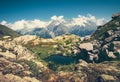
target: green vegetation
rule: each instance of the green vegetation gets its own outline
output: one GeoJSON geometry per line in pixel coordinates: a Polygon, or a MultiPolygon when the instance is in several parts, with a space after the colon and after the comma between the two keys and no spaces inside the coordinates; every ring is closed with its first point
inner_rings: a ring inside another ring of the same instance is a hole
{"type": "Polygon", "coordinates": [[[34,53],[36,54],[37,59],[54,71],[72,71],[74,67],[75,61],[77,60],[74,60],[72,51],[71,47],[72,49],[72,46],[76,45],[76,43],[80,42],[80,38],[74,35],[66,35],[62,37],[61,35],[59,39],[59,36],[58,39],[54,40],[57,42],[53,43],[47,42],[42,43],[42,38],[41,40],[40,38],[41,42],[37,45],[35,46],[29,45],[33,43],[31,42],[30,42],[26,45],[25,46],[34,53]],[[58,53],[56,57],[56,55],[57,50],[58,52],[60,51],[62,52],[61,55],[58,55],[58,53]],[[67,56],[62,56],[62,54],[64,54],[67,56]],[[68,50],[72,52],[71,53],[69,52],[68,51],[68,50]],[[56,46],[58,47],[53,47],[56,46]]]}
{"type": "Polygon", "coordinates": [[[11,29],[3,25],[0,25],[0,38],[2,38],[4,36],[8,36],[15,37],[19,36],[19,34],[11,29]]]}
{"type": "MultiPolygon", "coordinates": [[[[55,71],[69,71],[73,70],[74,66],[73,67],[73,63],[69,64],[64,64],[66,62],[63,60],[58,61],[60,60],[57,61],[61,62],[63,61],[64,63],[60,63],[60,64],[53,62],[49,61],[46,61],[47,58],[48,60],[50,56],[55,55],[56,48],[54,48],[51,46],[42,46],[38,45],[38,46],[31,47],[30,50],[35,53],[36,53],[36,55],[37,59],[45,64],[47,64],[47,66],[51,69],[55,71]]],[[[54,61],[54,59],[52,60],[54,61]]],[[[66,61],[67,61],[67,60],[66,59],[66,61]]],[[[72,61],[71,60],[71,62],[72,62],[72,61]]]]}
{"type": "Polygon", "coordinates": [[[30,67],[30,69],[35,77],[36,76],[37,76],[39,72],[37,65],[37,64],[32,61],[28,61],[27,63],[30,67]]]}
{"type": "Polygon", "coordinates": [[[43,59],[47,58],[47,57],[52,55],[55,54],[56,49],[51,46],[42,46],[38,45],[38,46],[31,47],[30,50],[35,53],[36,53],[37,58],[39,59],[43,59]]]}

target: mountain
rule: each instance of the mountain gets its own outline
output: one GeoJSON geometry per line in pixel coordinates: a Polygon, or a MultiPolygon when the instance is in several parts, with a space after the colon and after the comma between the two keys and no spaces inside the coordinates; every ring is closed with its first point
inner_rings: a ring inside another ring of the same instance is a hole
{"type": "MultiPolygon", "coordinates": [[[[96,31],[92,34],[92,38],[93,36],[96,40],[97,39],[104,36],[104,35],[108,36],[106,35],[109,31],[109,33],[112,33],[113,30],[113,32],[119,30],[120,28],[120,13],[116,13],[118,14],[113,14],[112,19],[112,20],[102,26],[99,26],[96,31]]],[[[119,34],[119,33],[118,32],[118,34],[119,34]]]]}
{"type": "Polygon", "coordinates": [[[11,29],[3,25],[0,25],[0,38],[2,38],[4,36],[9,36],[14,37],[19,36],[19,34],[11,29]]]}
{"type": "MultiPolygon", "coordinates": [[[[69,33],[68,30],[68,29],[64,24],[54,25],[50,25],[52,24],[48,25],[48,27],[47,27],[49,31],[53,33],[54,35],[54,36],[58,36],[69,33]]],[[[53,37],[53,38],[54,38],[55,37],[53,37]]]]}
{"type": "Polygon", "coordinates": [[[91,30],[85,27],[75,26],[69,29],[69,33],[77,35],[83,37],[89,35],[91,35],[95,30],[96,29],[91,29],[91,30]]]}
{"type": "Polygon", "coordinates": [[[45,25],[42,25],[40,21],[36,21],[38,22],[36,24],[35,21],[25,21],[27,20],[17,22],[14,24],[10,25],[10,27],[14,29],[14,28],[18,29],[16,27],[18,22],[18,24],[22,24],[21,25],[18,30],[15,30],[22,34],[26,34],[37,35],[44,38],[51,38],[51,37],[53,38],[57,36],[59,36],[65,34],[73,34],[84,37],[84,36],[92,34],[97,28],[98,25],[103,25],[105,23],[104,19],[96,19],[93,15],[92,17],[91,15],[87,17],[83,16],[79,16],[76,18],[74,18],[70,20],[66,20],[62,17],[64,16],[56,17],[56,16],[51,19],[50,21],[46,22],[45,21],[45,25]]]}
{"type": "Polygon", "coordinates": [[[33,29],[29,29],[31,30],[26,29],[18,30],[17,32],[24,35],[36,35],[43,38],[51,38],[52,37],[49,31],[50,30],[48,30],[45,28],[35,28],[33,29]]]}
{"type": "MultiPolygon", "coordinates": [[[[97,28],[97,30],[90,36],[82,37],[72,34],[65,34],[57,36],[53,38],[42,38],[37,36],[29,35],[24,35],[17,37],[16,37],[11,40],[0,40],[0,82],[12,82],[10,81],[17,82],[68,82],[120,82],[120,20],[120,15],[119,13],[112,16],[112,20],[105,24],[97,28]]],[[[49,32],[48,29],[52,29],[51,32],[56,32],[57,34],[57,28],[59,25],[58,23],[55,28],[51,26],[45,30],[49,32]]],[[[34,32],[41,31],[44,33],[43,27],[43,29],[39,28],[35,28],[37,29],[31,30],[34,32]]],[[[64,29],[62,24],[59,30],[64,29]]]]}
{"type": "Polygon", "coordinates": [[[54,38],[54,37],[66,34],[74,34],[79,36],[83,36],[81,37],[86,36],[92,34],[95,30],[95,28],[91,29],[87,28],[83,26],[79,26],[78,24],[78,26],[76,25],[71,27],[64,25],[66,24],[61,24],[61,23],[57,25],[54,25],[50,24],[45,28],[40,28],[26,29],[25,28],[17,31],[18,33],[19,31],[19,33],[24,35],[25,34],[35,35],[39,36],[43,38],[54,38]]]}

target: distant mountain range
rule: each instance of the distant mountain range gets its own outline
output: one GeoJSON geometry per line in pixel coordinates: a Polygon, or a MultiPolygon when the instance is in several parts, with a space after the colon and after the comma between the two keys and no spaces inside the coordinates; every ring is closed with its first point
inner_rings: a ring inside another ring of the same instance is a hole
{"type": "Polygon", "coordinates": [[[47,26],[43,28],[44,27],[38,27],[30,29],[26,28],[24,28],[16,31],[19,32],[21,34],[26,34],[35,35],[39,36],[43,38],[53,38],[57,36],[59,36],[65,34],[74,34],[80,36],[84,36],[89,35],[94,32],[97,28],[97,25],[93,22],[89,21],[91,20],[86,21],[88,22],[84,24],[86,25],[80,25],[74,24],[76,25],[72,24],[71,24],[70,20],[69,23],[67,20],[67,22],[55,20],[51,22],[47,25],[47,26]]]}
{"type": "Polygon", "coordinates": [[[74,34],[80,36],[84,36],[89,35],[95,31],[99,25],[103,25],[105,22],[104,18],[100,19],[98,19],[94,16],[90,15],[86,16],[88,17],[79,15],[78,17],[74,18],[70,19],[72,20],[67,20],[62,16],[55,16],[51,17],[51,20],[46,22],[47,21],[42,21],[38,19],[32,20],[23,20],[17,21],[13,23],[7,23],[7,21],[2,21],[1,24],[6,26],[21,34],[26,35],[35,35],[39,36],[43,38],[53,38],[57,36],[59,36],[65,34],[74,34]]]}

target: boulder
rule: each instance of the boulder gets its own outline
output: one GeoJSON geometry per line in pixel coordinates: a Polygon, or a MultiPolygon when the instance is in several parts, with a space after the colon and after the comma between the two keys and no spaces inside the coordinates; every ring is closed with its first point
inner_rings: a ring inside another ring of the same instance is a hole
{"type": "Polygon", "coordinates": [[[108,57],[112,58],[116,58],[116,57],[113,52],[108,52],[108,57]]]}
{"type": "Polygon", "coordinates": [[[99,42],[95,40],[92,42],[94,49],[99,49],[100,47],[100,42],[99,42]]]}
{"type": "Polygon", "coordinates": [[[0,74],[0,82],[42,82],[40,81],[33,77],[34,78],[28,77],[24,77],[22,78],[18,76],[11,74],[5,74],[7,75],[0,74]]]}
{"type": "Polygon", "coordinates": [[[23,82],[42,82],[33,77],[32,78],[30,77],[24,77],[23,80],[23,82]]]}
{"type": "Polygon", "coordinates": [[[91,36],[85,36],[83,40],[84,41],[89,41],[91,38],[91,36]]]}
{"type": "Polygon", "coordinates": [[[2,81],[5,82],[26,82],[24,81],[23,81],[21,77],[11,74],[7,74],[3,77],[6,78],[2,81]]]}
{"type": "Polygon", "coordinates": [[[106,34],[109,36],[112,36],[114,34],[113,30],[109,30],[109,32],[108,30],[106,34]]]}
{"type": "Polygon", "coordinates": [[[113,41],[113,44],[116,45],[120,45],[120,41],[113,41]]]}
{"type": "Polygon", "coordinates": [[[7,39],[11,37],[9,36],[4,36],[3,39],[7,39]]]}
{"type": "Polygon", "coordinates": [[[16,56],[15,55],[11,53],[7,50],[6,52],[0,52],[0,53],[4,58],[9,59],[16,59],[16,56]]]}
{"type": "Polygon", "coordinates": [[[98,51],[100,50],[96,49],[91,52],[94,54],[98,54],[100,52],[98,51]]]}
{"type": "Polygon", "coordinates": [[[30,41],[37,39],[37,36],[33,35],[24,35],[16,38],[14,38],[13,42],[22,44],[26,44],[30,41]]]}
{"type": "Polygon", "coordinates": [[[75,49],[73,51],[74,54],[78,54],[80,51],[81,50],[75,49]]]}
{"type": "Polygon", "coordinates": [[[90,53],[89,58],[91,61],[98,60],[98,58],[99,58],[97,54],[91,54],[90,53]]]}
{"type": "Polygon", "coordinates": [[[103,46],[103,49],[108,49],[108,45],[107,44],[103,46]]]}
{"type": "Polygon", "coordinates": [[[82,66],[87,67],[88,65],[89,64],[85,61],[81,59],[79,61],[79,66],[82,66]]]}
{"type": "Polygon", "coordinates": [[[79,46],[79,48],[84,49],[88,51],[93,50],[93,44],[91,43],[81,43],[79,46]]]}
{"type": "Polygon", "coordinates": [[[120,12],[117,13],[112,15],[112,17],[113,19],[117,17],[120,17],[120,12]]]}
{"type": "Polygon", "coordinates": [[[120,30],[120,27],[115,28],[118,30],[120,30]]]}
{"type": "Polygon", "coordinates": [[[2,49],[0,47],[0,52],[2,52],[2,49]]]}
{"type": "Polygon", "coordinates": [[[104,74],[101,75],[97,78],[97,82],[116,82],[116,80],[113,76],[104,74]]]}
{"type": "Polygon", "coordinates": [[[113,37],[109,37],[104,39],[106,40],[104,41],[109,42],[111,41],[115,38],[113,37]]]}
{"type": "Polygon", "coordinates": [[[62,52],[60,51],[56,51],[56,54],[62,54],[62,52]]]}
{"type": "Polygon", "coordinates": [[[116,50],[120,55],[120,49],[116,49],[116,50]]]}
{"type": "MultiPolygon", "coordinates": [[[[120,35],[120,31],[115,31],[115,34],[120,35]]],[[[120,27],[119,28],[120,30],[120,27]]],[[[118,29],[118,28],[117,27],[117,29],[118,29]]]]}

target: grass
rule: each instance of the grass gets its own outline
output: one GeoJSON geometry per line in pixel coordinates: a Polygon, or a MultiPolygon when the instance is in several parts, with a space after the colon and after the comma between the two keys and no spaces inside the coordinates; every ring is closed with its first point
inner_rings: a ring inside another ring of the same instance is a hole
{"type": "Polygon", "coordinates": [[[51,61],[46,61],[46,59],[47,59],[51,56],[56,54],[56,51],[59,49],[57,48],[52,47],[55,45],[60,45],[64,47],[64,50],[59,50],[63,52],[61,53],[64,53],[68,55],[69,57],[72,56],[74,56],[72,55],[74,54],[70,55],[70,53],[68,53],[68,50],[70,50],[72,46],[68,44],[74,43],[71,41],[75,40],[71,38],[69,39],[66,38],[62,40],[57,40],[57,42],[56,43],[52,43],[46,42],[48,43],[41,43],[40,41],[40,44],[35,46],[30,46],[31,43],[30,43],[26,45],[25,46],[31,51],[36,54],[37,59],[45,65],[46,65],[51,69],[54,71],[72,71],[74,67],[75,62],[73,60],[71,63],[67,64],[63,63],[63,61],[61,60],[59,65],[58,63],[51,61]]]}
{"type": "Polygon", "coordinates": [[[39,46],[31,47],[30,50],[35,53],[38,59],[43,59],[47,58],[47,57],[52,55],[55,54],[56,49],[51,46],[43,46],[37,45],[39,46]]]}
{"type": "Polygon", "coordinates": [[[32,61],[28,61],[28,63],[27,63],[30,67],[30,69],[35,77],[36,76],[37,76],[39,72],[39,70],[37,66],[37,64],[32,61]]]}
{"type": "MultiPolygon", "coordinates": [[[[48,62],[44,60],[53,55],[55,55],[57,49],[50,45],[48,45],[42,46],[41,44],[36,46],[30,47],[29,48],[30,50],[36,54],[37,59],[46,65],[51,69],[54,71],[72,71],[74,67],[74,63],[66,64],[58,64],[54,62],[48,62]]],[[[66,51],[66,53],[67,53],[67,52],[66,51]]]]}

